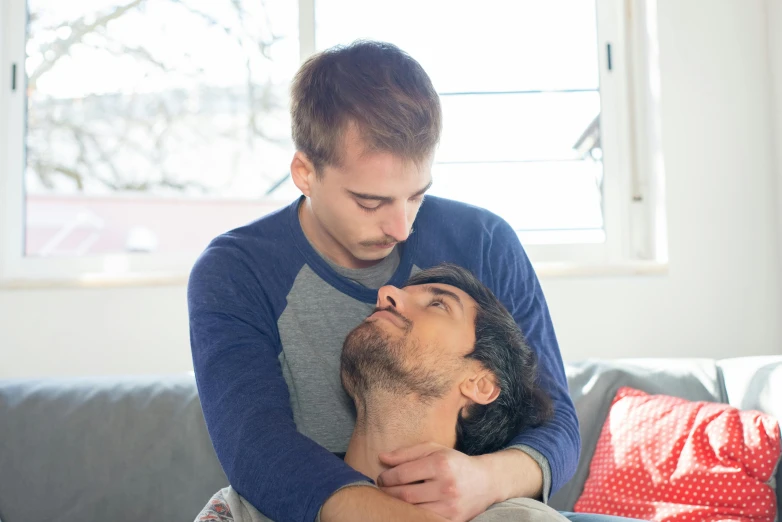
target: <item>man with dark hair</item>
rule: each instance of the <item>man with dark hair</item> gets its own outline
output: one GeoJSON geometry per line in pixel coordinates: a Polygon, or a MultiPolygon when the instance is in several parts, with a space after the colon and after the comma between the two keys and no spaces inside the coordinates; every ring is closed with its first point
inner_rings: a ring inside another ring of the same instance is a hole
{"type": "Polygon", "coordinates": [[[499,501],[517,497],[541,498],[544,502],[574,475],[580,448],[578,424],[554,330],[540,284],[513,228],[486,209],[424,195],[432,183],[431,168],[443,121],[438,95],[420,64],[390,43],[361,42],[316,54],[302,66],[293,83],[291,98],[292,131],[296,150],[290,166],[292,179],[303,195],[290,206],[212,240],[193,268],[188,286],[191,344],[195,374],[205,419],[217,456],[232,486],[253,505],[278,522],[405,520],[427,520],[429,502],[419,502],[414,493],[422,481],[439,494],[436,502],[448,507],[449,520],[469,520],[499,501]],[[538,360],[541,386],[554,403],[552,419],[539,426],[519,431],[502,450],[475,458],[452,448],[430,455],[419,445],[379,456],[389,469],[379,476],[383,489],[368,487],[370,480],[333,454],[346,451],[354,423],[352,404],[339,382],[339,360],[343,338],[372,310],[380,286],[403,284],[415,270],[428,268],[445,261],[467,268],[499,298],[523,332],[538,360]],[[403,499],[423,507],[412,513],[403,499]]]}
{"type": "Polygon", "coordinates": [[[376,423],[385,416],[381,410],[405,402],[404,419],[454,418],[456,424],[445,422],[445,444],[469,455],[480,455],[500,451],[518,432],[540,425],[552,415],[551,401],[537,383],[536,359],[512,317],[494,295],[468,271],[455,265],[443,264],[412,275],[402,290],[389,286],[380,288],[375,311],[346,337],[341,358],[341,381],[356,405],[357,419],[351,445],[359,432],[386,430],[372,427],[370,420],[376,423]],[[441,401],[447,394],[456,392],[457,401],[441,401]]]}
{"type": "MultiPolygon", "coordinates": [[[[348,334],[343,345],[340,369],[342,384],[356,407],[356,423],[344,459],[347,464],[368,477],[377,478],[386,468],[378,458],[380,453],[422,443],[431,454],[443,448],[455,448],[469,455],[481,455],[500,450],[521,430],[541,424],[551,416],[551,402],[537,383],[535,355],[526,344],[516,322],[493,294],[465,269],[452,265],[444,264],[415,274],[402,289],[387,285],[379,289],[376,307],[368,318],[348,334]]],[[[566,519],[542,503],[528,499],[515,499],[494,505],[473,520],[477,522],[503,521],[554,522],[566,519]]],[[[213,497],[195,521],[204,522],[219,515],[224,521],[253,522],[268,520],[231,488],[226,488],[213,497]]],[[[429,484],[418,484],[412,494],[437,502],[429,484]]],[[[444,511],[444,506],[429,506],[434,513],[444,511]]]]}

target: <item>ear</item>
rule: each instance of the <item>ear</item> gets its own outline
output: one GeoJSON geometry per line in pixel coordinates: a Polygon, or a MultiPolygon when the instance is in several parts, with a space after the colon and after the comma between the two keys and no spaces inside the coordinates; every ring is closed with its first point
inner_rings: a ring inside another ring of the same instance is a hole
{"type": "Polygon", "coordinates": [[[294,183],[305,196],[310,197],[312,190],[312,185],[317,179],[315,168],[312,163],[303,152],[297,151],[294,155],[290,168],[291,176],[294,183]]]}
{"type": "Polygon", "coordinates": [[[484,405],[488,404],[496,400],[501,390],[497,384],[495,376],[488,370],[481,369],[465,379],[460,385],[460,390],[463,396],[468,399],[473,403],[484,405]]]}

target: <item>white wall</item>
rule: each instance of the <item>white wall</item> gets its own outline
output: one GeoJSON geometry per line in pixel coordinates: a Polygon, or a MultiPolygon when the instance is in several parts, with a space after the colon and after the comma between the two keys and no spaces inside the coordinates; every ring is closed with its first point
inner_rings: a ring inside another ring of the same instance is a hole
{"type": "MultiPolygon", "coordinates": [[[[667,181],[670,269],[667,276],[547,279],[543,281],[565,358],[632,356],[688,356],[717,357],[781,353],[782,287],[778,249],[782,237],[775,213],[776,185],[772,144],[771,94],[765,0],[659,0],[663,110],[662,125],[667,181]]],[[[191,370],[184,287],[92,290],[26,290],[0,291],[0,377],[59,375],[175,372],[191,370]]],[[[777,84],[776,99],[782,101],[782,92],[777,84]]]]}
{"type": "Polygon", "coordinates": [[[780,288],[779,233],[775,212],[776,185],[771,138],[769,59],[765,0],[662,0],[658,1],[662,99],[662,132],[666,173],[670,269],[668,276],[544,281],[565,359],[590,357],[651,355],[720,357],[782,353],[780,326],[782,315],[780,288]]]}
{"type": "Polygon", "coordinates": [[[782,249],[782,0],[768,0],[768,24],[769,46],[772,80],[772,114],[774,114],[774,130],[772,134],[773,144],[776,153],[777,188],[778,199],[777,208],[780,237],[779,244],[782,249]]]}

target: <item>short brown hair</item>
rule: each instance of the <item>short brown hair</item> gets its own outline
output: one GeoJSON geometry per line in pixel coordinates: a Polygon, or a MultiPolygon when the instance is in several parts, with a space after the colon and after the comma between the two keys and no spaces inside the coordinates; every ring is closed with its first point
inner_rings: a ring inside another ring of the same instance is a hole
{"type": "Polygon", "coordinates": [[[302,65],[293,82],[291,96],[292,136],[297,150],[304,152],[320,174],[323,165],[340,165],[343,140],[349,125],[356,126],[362,141],[368,151],[388,152],[405,159],[422,162],[433,152],[440,138],[442,117],[439,98],[428,76],[418,62],[394,45],[389,43],[361,40],[347,46],[336,46],[313,56],[302,65]]]}

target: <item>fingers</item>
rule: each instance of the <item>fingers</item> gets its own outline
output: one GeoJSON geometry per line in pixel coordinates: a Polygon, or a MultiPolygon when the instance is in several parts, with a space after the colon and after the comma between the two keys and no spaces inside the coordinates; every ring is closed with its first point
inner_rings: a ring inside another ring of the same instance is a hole
{"type": "Polygon", "coordinates": [[[411,484],[389,487],[381,487],[382,491],[398,499],[411,504],[433,503],[439,500],[442,495],[439,485],[433,481],[429,481],[419,484],[411,484]]]}
{"type": "Polygon", "coordinates": [[[422,459],[404,463],[387,470],[380,474],[377,480],[378,485],[385,488],[405,485],[409,485],[416,482],[428,480],[436,477],[437,471],[436,464],[433,458],[424,457],[422,459]]]}
{"type": "Polygon", "coordinates": [[[408,462],[420,459],[444,448],[436,443],[427,442],[406,448],[399,449],[388,453],[382,453],[378,456],[383,464],[393,467],[408,462]]]}

